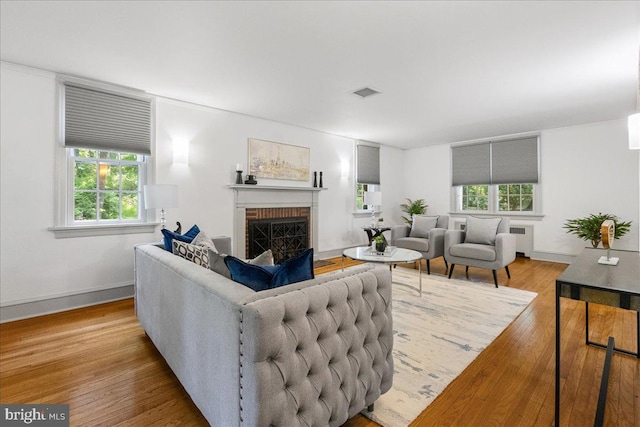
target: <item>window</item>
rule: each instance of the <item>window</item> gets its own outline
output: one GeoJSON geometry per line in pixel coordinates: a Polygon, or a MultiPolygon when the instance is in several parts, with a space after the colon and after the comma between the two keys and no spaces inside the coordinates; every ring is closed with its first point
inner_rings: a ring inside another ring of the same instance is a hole
{"type": "Polygon", "coordinates": [[[70,166],[73,171],[73,197],[69,198],[73,205],[69,211],[73,213],[73,223],[85,224],[94,221],[138,221],[143,219],[141,204],[142,178],[145,174],[145,156],[131,153],[110,152],[75,148],[77,149],[67,149],[69,157],[70,166]]]}
{"type": "Polygon", "coordinates": [[[379,191],[380,186],[371,184],[362,184],[358,183],[356,190],[356,210],[369,210],[370,206],[366,205],[364,199],[364,193],[371,191],[379,191]]]}
{"type": "Polygon", "coordinates": [[[468,211],[487,211],[489,206],[489,200],[488,195],[489,189],[489,185],[470,185],[461,187],[462,193],[461,206],[461,210],[468,211]]]}
{"type": "Polygon", "coordinates": [[[56,226],[51,229],[59,237],[71,237],[101,234],[116,234],[153,231],[153,224],[145,224],[146,212],[143,208],[142,190],[146,182],[148,157],[151,153],[153,134],[153,98],[143,92],[74,78],[61,77],[59,81],[60,117],[60,148],[57,152],[56,199],[56,226]]]}
{"type": "Polygon", "coordinates": [[[498,210],[502,212],[533,212],[533,188],[534,188],[533,184],[502,184],[498,186],[498,210]]]}
{"type": "Polygon", "coordinates": [[[368,210],[369,208],[364,201],[364,193],[371,191],[379,191],[380,187],[380,148],[374,146],[362,144],[356,145],[356,163],[357,167],[356,176],[356,211],[368,210]]]}
{"type": "Polygon", "coordinates": [[[536,204],[536,190],[538,179],[538,136],[518,139],[484,142],[479,144],[456,146],[452,147],[452,187],[455,203],[453,210],[459,212],[513,213],[537,213],[536,204]]]}

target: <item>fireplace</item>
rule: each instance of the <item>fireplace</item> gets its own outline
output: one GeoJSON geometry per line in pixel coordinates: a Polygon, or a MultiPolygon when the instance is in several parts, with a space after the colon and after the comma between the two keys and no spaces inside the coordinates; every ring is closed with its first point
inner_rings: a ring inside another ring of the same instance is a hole
{"type": "Polygon", "coordinates": [[[251,258],[267,249],[272,249],[276,263],[289,258],[308,248],[317,248],[318,240],[318,195],[322,189],[310,187],[284,187],[253,185],[229,185],[234,192],[234,255],[241,258],[251,258]]]}
{"type": "Polygon", "coordinates": [[[247,258],[251,259],[259,255],[266,250],[271,249],[274,257],[274,262],[278,264],[297,255],[309,247],[308,219],[304,217],[257,219],[248,220],[247,231],[247,258]]]}

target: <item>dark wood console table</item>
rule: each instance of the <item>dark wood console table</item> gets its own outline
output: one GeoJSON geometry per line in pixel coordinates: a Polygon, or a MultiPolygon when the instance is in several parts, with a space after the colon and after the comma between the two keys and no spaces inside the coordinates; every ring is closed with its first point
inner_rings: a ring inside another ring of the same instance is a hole
{"type": "Polygon", "coordinates": [[[560,351],[561,347],[560,334],[560,298],[567,298],[585,301],[586,317],[586,344],[607,348],[604,344],[591,342],[589,338],[588,325],[588,306],[590,302],[636,311],[636,339],[637,347],[635,351],[613,348],[615,351],[640,358],[640,253],[633,251],[610,250],[610,256],[620,258],[617,266],[598,264],[598,259],[608,252],[603,249],[595,249],[587,248],[581,252],[575,260],[556,280],[556,356],[555,393],[555,425],[560,426],[560,351]]]}
{"type": "Polygon", "coordinates": [[[369,246],[370,246],[375,238],[380,235],[385,231],[391,230],[391,228],[389,227],[363,227],[363,229],[367,234],[367,235],[369,242],[368,241],[369,246]]]}

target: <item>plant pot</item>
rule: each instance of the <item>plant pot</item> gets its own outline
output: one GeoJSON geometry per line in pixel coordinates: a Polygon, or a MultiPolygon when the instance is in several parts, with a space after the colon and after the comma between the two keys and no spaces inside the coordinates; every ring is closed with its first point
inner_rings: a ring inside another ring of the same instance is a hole
{"type": "Polygon", "coordinates": [[[386,241],[381,241],[383,242],[377,242],[375,243],[375,247],[377,252],[384,252],[387,246],[388,245],[386,241]]]}

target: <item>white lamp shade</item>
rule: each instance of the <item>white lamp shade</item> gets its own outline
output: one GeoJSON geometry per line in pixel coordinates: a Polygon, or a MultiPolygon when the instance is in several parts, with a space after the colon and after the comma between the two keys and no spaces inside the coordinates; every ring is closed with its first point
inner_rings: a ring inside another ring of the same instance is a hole
{"type": "Polygon", "coordinates": [[[628,117],[628,126],[629,148],[632,149],[640,149],[640,113],[636,113],[628,117]]]}
{"type": "Polygon", "coordinates": [[[174,208],[178,207],[178,185],[164,185],[158,184],[156,185],[145,185],[144,189],[145,209],[157,209],[174,208]]]}
{"type": "Polygon", "coordinates": [[[370,192],[365,192],[364,195],[364,202],[366,205],[373,206],[378,206],[382,204],[382,193],[378,191],[374,191],[370,192]]]}

